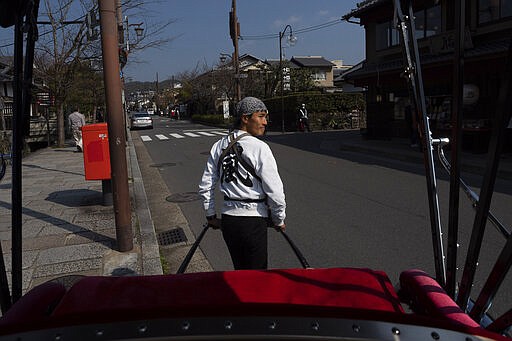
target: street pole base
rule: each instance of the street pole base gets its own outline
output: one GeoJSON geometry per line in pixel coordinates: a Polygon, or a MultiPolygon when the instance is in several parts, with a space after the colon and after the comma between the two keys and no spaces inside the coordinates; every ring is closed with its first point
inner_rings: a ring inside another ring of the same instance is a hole
{"type": "Polygon", "coordinates": [[[102,180],[102,202],[103,206],[112,206],[113,204],[112,181],[109,179],[105,180],[102,180]]]}

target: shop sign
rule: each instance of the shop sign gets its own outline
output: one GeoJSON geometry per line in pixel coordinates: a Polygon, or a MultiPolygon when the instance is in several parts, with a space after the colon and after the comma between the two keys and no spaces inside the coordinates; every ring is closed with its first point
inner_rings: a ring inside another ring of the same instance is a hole
{"type": "MultiPolygon", "coordinates": [[[[452,30],[444,33],[433,36],[429,38],[430,51],[432,54],[436,54],[449,53],[454,51],[455,45],[455,31],[452,30]]],[[[473,45],[471,37],[471,33],[466,26],[465,33],[464,49],[468,49],[473,48],[473,45]]]]}

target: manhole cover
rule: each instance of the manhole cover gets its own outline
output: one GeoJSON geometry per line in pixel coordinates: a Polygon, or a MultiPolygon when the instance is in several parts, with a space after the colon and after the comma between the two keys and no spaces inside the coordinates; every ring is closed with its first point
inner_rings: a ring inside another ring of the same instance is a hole
{"type": "Polygon", "coordinates": [[[182,228],[177,228],[171,230],[165,231],[157,234],[157,236],[158,244],[164,246],[183,242],[187,242],[187,239],[185,234],[182,228]]]}
{"type": "Polygon", "coordinates": [[[155,167],[160,168],[165,167],[176,166],[176,163],[162,163],[160,164],[153,164],[149,166],[151,167],[155,167]]]}
{"type": "Polygon", "coordinates": [[[198,193],[194,192],[187,192],[183,193],[173,194],[167,197],[166,196],[166,201],[178,203],[181,202],[190,202],[195,201],[200,199],[200,197],[198,193]]]}

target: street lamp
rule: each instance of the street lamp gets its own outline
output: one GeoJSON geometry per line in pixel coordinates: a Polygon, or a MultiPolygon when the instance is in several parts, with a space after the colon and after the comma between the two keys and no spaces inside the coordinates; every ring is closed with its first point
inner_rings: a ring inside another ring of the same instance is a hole
{"type": "Polygon", "coordinates": [[[227,58],[233,59],[232,58],[232,56],[228,54],[224,53],[220,53],[220,57],[219,58],[220,62],[224,64],[226,62],[227,58]]]}
{"type": "Polygon", "coordinates": [[[280,55],[279,64],[279,72],[281,87],[281,104],[282,126],[282,134],[285,130],[284,109],[284,84],[282,58],[282,40],[285,34],[287,29],[289,28],[288,44],[292,47],[296,42],[297,38],[292,34],[292,28],[289,24],[285,26],[283,31],[279,33],[279,51],[280,55]]]}
{"type": "Polygon", "coordinates": [[[141,27],[144,23],[129,24],[128,20],[128,16],[125,16],[125,20],[126,46],[126,52],[130,52],[129,32],[129,27],[135,27],[134,30],[136,34],[136,40],[135,44],[140,41],[143,35],[144,29],[145,28],[141,27]]]}

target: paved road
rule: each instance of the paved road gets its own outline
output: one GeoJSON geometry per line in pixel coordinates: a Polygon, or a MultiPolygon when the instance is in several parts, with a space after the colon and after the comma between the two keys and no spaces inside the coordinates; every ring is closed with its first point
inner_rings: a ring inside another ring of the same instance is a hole
{"type": "MultiPolygon", "coordinates": [[[[306,134],[271,134],[265,138],[274,152],[286,190],[288,209],[287,223],[289,234],[299,246],[313,267],[347,266],[366,267],[385,270],[393,282],[397,282],[400,271],[411,268],[420,268],[434,274],[425,180],[422,164],[398,161],[376,155],[366,155],[340,150],[339,143],[343,136],[343,131],[306,134]]],[[[200,203],[193,196],[207,157],[207,152],[222,132],[217,129],[181,122],[157,119],[154,130],[139,131],[140,140],[149,152],[153,168],[158,170],[170,193],[188,195],[191,200],[179,204],[180,209],[195,235],[199,233],[204,219],[200,203]]],[[[229,258],[219,233],[214,231],[209,233],[202,244],[203,251],[215,270],[231,269],[229,258]]],[[[299,266],[298,262],[280,235],[271,233],[269,238],[270,248],[270,266],[278,268],[299,266]]],[[[493,211],[505,221],[512,221],[512,213],[509,209],[512,203],[512,190],[509,182],[498,182],[497,186],[500,190],[494,196],[493,211]]],[[[486,251],[480,259],[481,268],[488,268],[498,249],[495,245],[503,245],[504,240],[490,229],[483,246],[486,251]]],[[[470,206],[465,204],[461,206],[461,249],[464,254],[474,214],[470,206]]],[[[445,225],[448,219],[447,212],[448,182],[442,178],[439,182],[440,205],[445,225]]],[[[471,175],[467,181],[477,186],[479,179],[471,175]]],[[[512,302],[510,290],[503,290],[508,302],[512,302]]],[[[478,276],[476,286],[482,286],[482,276],[478,276]]],[[[510,277],[503,287],[510,287],[510,277]]],[[[498,304],[495,309],[503,308],[498,304]]]]}

